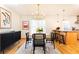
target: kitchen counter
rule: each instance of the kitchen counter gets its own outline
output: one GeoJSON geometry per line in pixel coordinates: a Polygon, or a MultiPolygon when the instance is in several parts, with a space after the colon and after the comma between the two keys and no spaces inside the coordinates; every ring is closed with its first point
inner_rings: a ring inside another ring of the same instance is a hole
{"type": "Polygon", "coordinates": [[[78,37],[79,39],[79,31],[60,31],[60,34],[64,35],[64,39],[66,44],[69,45],[75,45],[77,42],[78,37]]]}

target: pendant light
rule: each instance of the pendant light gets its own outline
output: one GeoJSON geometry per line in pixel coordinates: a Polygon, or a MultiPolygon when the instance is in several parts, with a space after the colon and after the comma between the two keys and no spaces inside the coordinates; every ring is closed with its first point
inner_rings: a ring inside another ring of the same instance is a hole
{"type": "Polygon", "coordinates": [[[43,19],[43,15],[40,14],[40,4],[37,4],[37,14],[34,15],[34,19],[39,20],[43,19]]]}
{"type": "Polygon", "coordinates": [[[65,21],[64,16],[65,9],[64,11],[64,9],[62,10],[63,14],[63,21],[65,21]]]}

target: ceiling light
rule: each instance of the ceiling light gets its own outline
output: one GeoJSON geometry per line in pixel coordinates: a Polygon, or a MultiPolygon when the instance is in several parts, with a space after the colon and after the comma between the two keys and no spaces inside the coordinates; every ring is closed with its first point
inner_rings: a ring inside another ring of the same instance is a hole
{"type": "Polygon", "coordinates": [[[40,20],[43,19],[43,15],[41,14],[40,13],[40,4],[37,4],[37,12],[34,16],[34,19],[40,20]]]}

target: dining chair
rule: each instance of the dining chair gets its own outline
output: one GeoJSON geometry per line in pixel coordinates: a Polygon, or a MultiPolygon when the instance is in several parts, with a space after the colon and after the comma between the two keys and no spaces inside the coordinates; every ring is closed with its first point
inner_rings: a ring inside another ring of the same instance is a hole
{"type": "Polygon", "coordinates": [[[33,41],[33,55],[35,52],[35,47],[43,47],[44,53],[45,55],[46,51],[46,47],[45,44],[46,34],[44,33],[35,33],[32,35],[33,41]]]}
{"type": "Polygon", "coordinates": [[[53,43],[54,48],[55,50],[55,45],[56,37],[56,33],[55,32],[51,32],[51,40],[53,43]]]}
{"type": "Polygon", "coordinates": [[[29,36],[29,32],[27,32],[26,35],[26,40],[25,47],[26,49],[28,42],[29,44],[30,39],[29,36]]]}
{"type": "Polygon", "coordinates": [[[60,31],[56,31],[56,41],[60,42],[58,43],[61,44],[59,43],[65,44],[65,38],[63,34],[62,35],[60,31]]]}
{"type": "Polygon", "coordinates": [[[60,34],[59,33],[60,38],[59,36],[59,43],[61,43],[65,44],[65,39],[64,35],[60,34]]]}

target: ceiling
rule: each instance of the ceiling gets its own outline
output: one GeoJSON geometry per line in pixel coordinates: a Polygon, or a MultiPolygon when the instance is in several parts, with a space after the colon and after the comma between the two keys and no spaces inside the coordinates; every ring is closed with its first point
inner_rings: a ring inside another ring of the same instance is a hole
{"type": "MultiPolygon", "coordinates": [[[[69,4],[40,4],[39,9],[39,13],[46,16],[47,15],[56,15],[58,14],[61,15],[59,14],[63,15],[61,14],[68,15],[79,15],[79,5],[69,4]],[[64,13],[63,11],[64,9],[64,13]]],[[[12,5],[5,5],[6,7],[12,10],[20,15],[26,16],[27,14],[27,16],[30,15],[30,16],[36,14],[38,11],[37,4],[20,4],[16,5],[18,4],[14,5],[10,4],[12,5]]]]}

